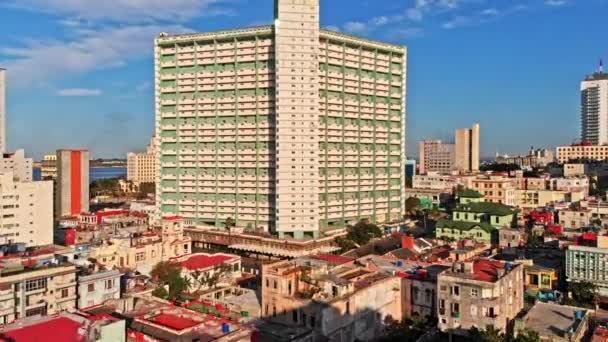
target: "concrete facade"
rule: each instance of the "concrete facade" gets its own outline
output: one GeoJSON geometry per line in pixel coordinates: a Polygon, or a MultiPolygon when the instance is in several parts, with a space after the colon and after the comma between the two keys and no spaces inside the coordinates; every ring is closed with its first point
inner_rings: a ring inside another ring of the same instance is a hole
{"type": "Polygon", "coordinates": [[[455,134],[454,162],[454,166],[456,170],[464,172],[475,172],[479,171],[480,146],[479,145],[479,132],[480,128],[479,124],[474,123],[471,128],[464,128],[456,129],[455,134]]]}
{"type": "Polygon", "coordinates": [[[98,270],[88,273],[80,273],[78,276],[78,298],[77,307],[80,309],[102,304],[108,300],[120,298],[121,288],[121,284],[120,280],[121,274],[119,270],[114,269],[112,270],[98,270]]]}
{"type": "Polygon", "coordinates": [[[9,323],[19,318],[37,315],[51,315],[62,311],[76,308],[76,269],[74,265],[67,263],[23,269],[19,262],[11,272],[5,269],[0,276],[0,323],[9,323]]]}
{"type": "Polygon", "coordinates": [[[0,68],[0,153],[4,153],[6,150],[6,69],[0,68]]]}
{"type": "Polygon", "coordinates": [[[588,142],[594,145],[604,145],[608,144],[608,74],[603,72],[600,68],[596,73],[587,76],[585,80],[581,82],[581,141],[588,142]]]}
{"type": "Polygon", "coordinates": [[[160,140],[158,166],[157,216],[178,214],[200,225],[222,227],[228,217],[236,219],[236,226],[258,228],[275,232],[282,238],[292,237],[298,239],[317,237],[323,229],[343,226],[363,218],[384,222],[399,218],[404,209],[405,103],[406,51],[404,47],[367,40],[319,28],[319,0],[280,0],[275,2],[275,25],[218,32],[170,36],[165,34],[156,39],[156,135],[160,140]]]}
{"type": "MultiPolygon", "coordinates": [[[[568,282],[586,281],[592,283],[597,286],[600,296],[608,296],[608,248],[581,246],[570,245],[566,251],[566,274],[568,282]]],[[[606,237],[598,237],[598,244],[600,238],[606,237]]]]}
{"type": "Polygon", "coordinates": [[[156,152],[158,148],[156,137],[152,137],[151,140],[144,153],[128,153],[127,158],[127,180],[131,181],[136,184],[145,183],[156,183],[156,169],[157,171],[156,162],[156,152]]]}
{"type": "Polygon", "coordinates": [[[89,162],[90,156],[89,151],[83,150],[57,150],[57,173],[55,207],[55,215],[56,219],[65,216],[77,215],[81,213],[89,211],[89,162]]]}
{"type": "Polygon", "coordinates": [[[437,307],[439,320],[438,326],[441,331],[459,334],[465,334],[468,329],[475,327],[483,330],[490,326],[505,332],[509,321],[515,318],[524,307],[524,280],[523,265],[517,264],[511,264],[482,259],[466,262],[455,262],[451,270],[447,270],[438,275],[438,303],[437,307]]]}
{"type": "Polygon", "coordinates": [[[31,182],[33,175],[33,158],[25,158],[25,153],[23,149],[19,149],[12,153],[4,153],[0,158],[0,172],[12,172],[13,176],[16,181],[27,182],[31,182]]]}
{"type": "Polygon", "coordinates": [[[575,144],[577,145],[561,146],[557,146],[556,151],[556,158],[559,163],[567,163],[572,160],[595,160],[600,161],[608,159],[608,145],[601,145],[575,144]]]}
{"type": "Polygon", "coordinates": [[[24,243],[27,247],[45,245],[53,243],[53,181],[24,182],[16,181],[12,172],[0,173],[0,244],[24,243]]]}
{"type": "Polygon", "coordinates": [[[419,173],[424,174],[431,172],[448,173],[454,170],[455,164],[455,156],[454,152],[455,148],[454,144],[445,143],[440,140],[424,140],[419,142],[419,173]]]}
{"type": "Polygon", "coordinates": [[[484,201],[488,202],[499,203],[511,206],[516,206],[516,187],[513,180],[508,178],[507,176],[491,175],[484,175],[478,177],[472,181],[471,188],[484,195],[484,201]]]}
{"type": "Polygon", "coordinates": [[[322,340],[339,341],[370,340],[379,335],[383,328],[385,319],[389,316],[396,320],[402,320],[401,278],[378,272],[354,265],[331,266],[327,262],[308,258],[300,258],[293,260],[264,265],[262,275],[262,316],[267,320],[292,326],[308,327],[314,331],[314,341],[322,340]]]}

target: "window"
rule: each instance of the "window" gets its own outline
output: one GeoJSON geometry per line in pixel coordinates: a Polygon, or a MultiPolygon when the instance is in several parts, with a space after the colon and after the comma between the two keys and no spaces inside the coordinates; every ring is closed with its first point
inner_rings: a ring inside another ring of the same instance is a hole
{"type": "Polygon", "coordinates": [[[141,261],[145,259],[145,253],[143,252],[139,252],[141,253],[136,253],[135,258],[136,263],[137,261],[141,261]]]}
{"type": "Polygon", "coordinates": [[[95,284],[88,284],[88,292],[91,292],[95,291],[95,284]]]}
{"type": "Polygon", "coordinates": [[[110,279],[105,281],[105,289],[110,289],[114,288],[114,279],[110,279]]]}
{"type": "Polygon", "coordinates": [[[69,290],[67,289],[62,289],[61,292],[61,298],[65,298],[69,296],[69,290]]]}
{"type": "Polygon", "coordinates": [[[47,280],[46,278],[42,278],[40,279],[30,280],[26,281],[26,291],[31,291],[46,288],[47,284],[47,280]]]}
{"type": "Polygon", "coordinates": [[[479,293],[478,289],[471,289],[471,296],[474,297],[478,297],[479,293]]]}
{"type": "Polygon", "coordinates": [[[451,294],[456,295],[454,296],[459,296],[459,286],[452,286],[451,289],[451,294]]]}

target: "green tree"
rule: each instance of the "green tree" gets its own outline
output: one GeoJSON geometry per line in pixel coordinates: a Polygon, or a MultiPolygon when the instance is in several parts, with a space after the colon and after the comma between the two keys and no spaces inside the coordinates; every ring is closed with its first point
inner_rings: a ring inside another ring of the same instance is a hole
{"type": "Polygon", "coordinates": [[[410,197],[406,199],[405,204],[406,216],[413,217],[413,216],[417,216],[420,210],[421,202],[419,198],[414,197],[410,197]]]}
{"type": "Polygon", "coordinates": [[[481,330],[476,327],[471,328],[469,331],[469,336],[471,341],[476,342],[502,342],[506,340],[504,333],[490,325],[487,329],[481,330]]]}
{"type": "Polygon", "coordinates": [[[337,245],[341,248],[341,252],[344,253],[356,248],[356,244],[351,240],[345,238],[337,237],[335,241],[336,241],[337,245]]]}
{"type": "Polygon", "coordinates": [[[385,335],[377,340],[383,342],[413,342],[418,340],[427,330],[427,325],[425,321],[413,318],[406,318],[400,321],[396,321],[389,316],[385,320],[385,335]]]}
{"type": "Polygon", "coordinates": [[[145,183],[140,183],[139,188],[139,190],[137,194],[137,199],[143,199],[147,198],[149,194],[155,194],[155,183],[153,182],[143,182],[145,183]]]}
{"type": "Polygon", "coordinates": [[[595,303],[597,291],[596,286],[592,283],[583,281],[581,282],[573,282],[569,283],[569,290],[572,294],[572,298],[578,305],[585,306],[593,306],[595,303]]]}
{"type": "Polygon", "coordinates": [[[225,222],[224,226],[226,230],[230,230],[231,228],[235,226],[235,223],[233,218],[232,217],[228,217],[225,221],[225,222]]]}
{"type": "Polygon", "coordinates": [[[196,285],[197,286],[195,292],[197,292],[204,288],[215,288],[220,280],[225,277],[229,275],[232,271],[231,265],[226,265],[224,264],[213,272],[207,272],[195,271],[191,273],[191,277],[196,285]]]}
{"type": "Polygon", "coordinates": [[[368,220],[361,220],[350,229],[347,235],[348,239],[360,245],[366,244],[373,238],[377,238],[382,236],[382,232],[378,226],[372,223],[368,220]]]}
{"type": "MultiPolygon", "coordinates": [[[[160,297],[173,300],[190,287],[190,283],[189,280],[185,279],[181,276],[182,267],[178,264],[168,261],[162,261],[155,265],[150,274],[152,278],[160,284],[169,286],[169,290],[166,297],[160,297]]],[[[157,288],[159,294],[165,294],[157,288]]]]}
{"type": "Polygon", "coordinates": [[[540,337],[538,333],[537,332],[526,329],[525,329],[518,332],[517,337],[511,339],[511,341],[516,342],[540,342],[540,337]]]}

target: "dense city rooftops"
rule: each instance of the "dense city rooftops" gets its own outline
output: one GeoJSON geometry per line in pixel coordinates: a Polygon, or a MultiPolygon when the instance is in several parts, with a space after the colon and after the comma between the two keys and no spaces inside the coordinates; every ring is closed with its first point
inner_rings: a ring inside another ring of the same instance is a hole
{"type": "Polygon", "coordinates": [[[496,229],[490,224],[486,222],[475,222],[457,221],[446,219],[441,219],[437,221],[436,226],[443,229],[443,228],[456,229],[462,231],[467,231],[478,227],[483,230],[487,232],[491,232],[496,229]]]}
{"type": "Polygon", "coordinates": [[[517,267],[521,267],[521,265],[512,263],[486,259],[477,259],[463,262],[455,262],[451,269],[447,270],[443,273],[447,276],[473,280],[477,281],[494,283],[517,267]]]}
{"type": "Polygon", "coordinates": [[[456,211],[464,212],[483,213],[496,216],[501,216],[512,215],[516,213],[515,209],[509,206],[503,204],[490,202],[473,202],[465,204],[459,204],[455,210],[456,211]]]}

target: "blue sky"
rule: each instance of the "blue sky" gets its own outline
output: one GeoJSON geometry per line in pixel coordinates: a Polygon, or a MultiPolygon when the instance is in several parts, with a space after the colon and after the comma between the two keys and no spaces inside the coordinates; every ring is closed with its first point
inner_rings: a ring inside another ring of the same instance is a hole
{"type": "MultiPolygon", "coordinates": [[[[368,37],[406,45],[409,51],[407,136],[409,153],[415,154],[417,140],[423,138],[450,138],[454,128],[468,126],[475,121],[481,124],[482,156],[491,156],[498,152],[522,152],[531,146],[548,147],[571,142],[578,137],[579,83],[584,75],[595,70],[600,56],[608,57],[606,18],[608,0],[321,0],[321,26],[368,37]]],[[[153,38],[159,32],[205,31],[271,23],[273,0],[1,0],[0,5],[0,66],[9,69],[8,102],[8,144],[10,149],[25,148],[27,153],[36,157],[63,147],[88,147],[95,157],[124,157],[127,151],[143,149],[153,131],[154,119],[153,96],[153,38]]]]}

